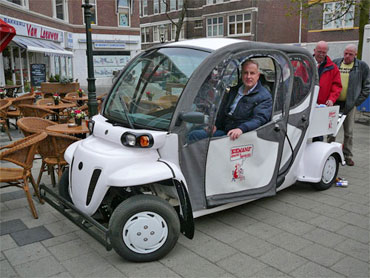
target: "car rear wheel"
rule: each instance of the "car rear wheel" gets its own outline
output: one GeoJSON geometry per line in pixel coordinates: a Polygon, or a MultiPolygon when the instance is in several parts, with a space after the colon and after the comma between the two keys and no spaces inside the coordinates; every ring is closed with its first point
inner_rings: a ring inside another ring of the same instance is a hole
{"type": "Polygon", "coordinates": [[[129,261],[142,262],[158,260],[170,252],[177,242],[180,232],[180,223],[178,215],[172,206],[167,202],[158,197],[150,195],[136,195],[122,202],[114,211],[109,222],[109,229],[112,246],[119,255],[129,261]]]}
{"type": "Polygon", "coordinates": [[[336,180],[337,175],[339,167],[339,162],[337,158],[333,155],[330,155],[325,162],[323,167],[322,176],[320,182],[314,184],[315,189],[320,190],[325,190],[331,187],[332,185],[336,180]]]}

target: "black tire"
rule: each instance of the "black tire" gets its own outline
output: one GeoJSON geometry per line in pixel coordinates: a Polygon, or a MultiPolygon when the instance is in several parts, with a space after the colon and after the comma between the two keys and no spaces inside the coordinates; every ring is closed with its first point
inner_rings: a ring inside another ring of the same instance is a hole
{"type": "Polygon", "coordinates": [[[69,188],[69,169],[65,169],[62,174],[61,178],[58,185],[59,195],[68,201],[72,203],[72,200],[70,196],[68,188],[69,188]]]}
{"type": "Polygon", "coordinates": [[[180,232],[180,223],[179,218],[174,208],[167,202],[158,197],[150,195],[136,195],[122,202],[114,211],[109,222],[109,230],[112,246],[117,253],[126,260],[136,262],[144,262],[157,260],[163,257],[171,251],[177,242],[180,232]],[[130,233],[129,227],[136,232],[130,233]]]}
{"type": "Polygon", "coordinates": [[[327,159],[323,167],[322,174],[320,182],[313,184],[313,185],[316,190],[320,190],[320,191],[329,189],[336,181],[337,175],[339,168],[339,162],[338,157],[332,154],[327,159]]]}

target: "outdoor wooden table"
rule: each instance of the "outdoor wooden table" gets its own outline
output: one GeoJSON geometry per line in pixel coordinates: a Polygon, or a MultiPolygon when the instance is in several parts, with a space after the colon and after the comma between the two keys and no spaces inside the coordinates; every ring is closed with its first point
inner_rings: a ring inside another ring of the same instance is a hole
{"type": "Polygon", "coordinates": [[[22,88],[22,85],[5,85],[0,88],[4,90],[7,97],[16,97],[20,90],[18,89],[22,88]]]}
{"type": "Polygon", "coordinates": [[[83,97],[73,96],[65,96],[63,99],[70,101],[76,102],[79,106],[81,106],[86,102],[88,101],[88,96],[86,95],[81,96],[83,97]]]}
{"type": "Polygon", "coordinates": [[[81,125],[68,126],[72,123],[69,123],[53,125],[46,127],[46,130],[52,132],[67,134],[72,135],[81,135],[76,137],[86,137],[86,134],[89,133],[89,128],[88,130],[87,124],[85,120],[83,120],[81,125]]]}
{"type": "Polygon", "coordinates": [[[35,104],[39,107],[55,111],[57,112],[57,118],[55,118],[55,121],[58,121],[59,115],[59,111],[67,108],[71,108],[76,106],[76,104],[74,103],[69,103],[59,102],[58,106],[57,104],[56,106],[52,100],[50,103],[44,104],[35,104]]]}

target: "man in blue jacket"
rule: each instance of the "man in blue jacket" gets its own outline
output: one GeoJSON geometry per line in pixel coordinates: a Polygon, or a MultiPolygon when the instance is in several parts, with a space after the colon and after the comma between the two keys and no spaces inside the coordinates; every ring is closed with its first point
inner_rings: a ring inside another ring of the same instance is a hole
{"type": "MultiPolygon", "coordinates": [[[[259,80],[260,75],[258,62],[251,60],[247,60],[242,65],[242,73],[241,75],[243,84],[239,87],[232,88],[220,108],[219,112],[213,132],[213,137],[227,135],[232,140],[239,138],[241,134],[255,129],[270,121],[272,110],[272,97],[269,91],[263,86],[259,80]]],[[[206,130],[194,130],[189,135],[189,141],[196,141],[208,137],[206,130]]]]}

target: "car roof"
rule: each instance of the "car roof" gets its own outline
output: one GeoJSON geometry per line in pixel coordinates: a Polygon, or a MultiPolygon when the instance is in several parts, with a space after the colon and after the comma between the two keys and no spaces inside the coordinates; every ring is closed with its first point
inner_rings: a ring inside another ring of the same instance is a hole
{"type": "Polygon", "coordinates": [[[226,38],[201,38],[199,39],[193,39],[181,41],[176,42],[167,44],[166,46],[185,47],[191,47],[213,51],[217,50],[223,47],[242,42],[245,42],[245,40],[226,38]]]}

